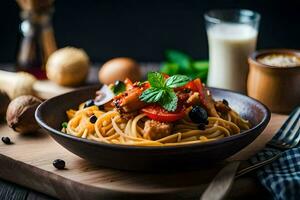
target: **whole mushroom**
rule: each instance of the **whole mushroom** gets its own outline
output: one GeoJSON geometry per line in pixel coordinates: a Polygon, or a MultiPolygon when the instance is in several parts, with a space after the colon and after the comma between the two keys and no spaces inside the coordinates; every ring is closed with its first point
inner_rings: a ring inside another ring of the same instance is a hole
{"type": "Polygon", "coordinates": [[[130,58],[125,57],[121,57],[119,58],[115,58],[110,60],[103,64],[98,73],[99,81],[104,84],[108,84],[106,85],[113,84],[115,81],[120,80],[118,81],[123,81],[127,78],[129,78],[132,82],[139,81],[141,78],[141,70],[139,64],[134,60],[130,58]]]}
{"type": "Polygon", "coordinates": [[[17,98],[10,102],[10,103],[7,110],[6,117],[7,123],[9,127],[10,127],[15,131],[23,134],[26,133],[33,132],[39,129],[39,126],[36,121],[34,115],[35,111],[37,107],[42,101],[39,99],[33,96],[29,95],[26,95],[18,97],[17,98]]]}
{"type": "Polygon", "coordinates": [[[34,94],[33,87],[36,81],[36,78],[32,75],[26,72],[11,72],[0,70],[0,90],[1,90],[5,91],[10,98],[11,100],[19,96],[26,95],[30,95],[34,94]]]}
{"type": "Polygon", "coordinates": [[[89,68],[89,58],[84,50],[72,47],[66,47],[58,50],[51,54],[47,61],[46,65],[46,69],[47,77],[52,81],[59,85],[66,86],[77,86],[83,83],[86,79],[88,74],[89,68]]]}

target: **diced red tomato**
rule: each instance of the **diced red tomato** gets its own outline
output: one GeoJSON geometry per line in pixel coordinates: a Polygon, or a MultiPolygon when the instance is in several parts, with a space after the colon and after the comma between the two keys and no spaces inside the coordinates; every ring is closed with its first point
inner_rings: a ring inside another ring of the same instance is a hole
{"type": "Polygon", "coordinates": [[[200,79],[198,78],[194,80],[193,79],[194,86],[195,86],[197,91],[202,93],[202,84],[200,79]]]}
{"type": "Polygon", "coordinates": [[[170,76],[169,75],[165,73],[161,73],[165,79],[169,78],[170,76]]]}
{"type": "Polygon", "coordinates": [[[142,111],[144,113],[151,119],[158,121],[165,122],[171,122],[176,121],[184,117],[185,113],[185,111],[183,108],[179,108],[174,112],[169,112],[160,106],[158,105],[150,105],[148,106],[143,108],[142,111]]]}
{"type": "Polygon", "coordinates": [[[198,90],[194,82],[195,81],[190,81],[190,82],[186,84],[186,85],[181,88],[182,89],[188,89],[194,92],[198,92],[198,90]]]}
{"type": "Polygon", "coordinates": [[[200,79],[198,78],[193,81],[196,88],[199,93],[200,100],[204,106],[205,104],[205,97],[203,93],[203,86],[200,79]]]}
{"type": "Polygon", "coordinates": [[[147,81],[145,81],[142,85],[143,87],[147,89],[151,87],[149,82],[147,81]]]}
{"type": "Polygon", "coordinates": [[[195,79],[189,82],[185,85],[181,87],[176,89],[176,91],[187,89],[188,89],[194,92],[198,92],[200,97],[200,100],[203,105],[205,105],[205,100],[203,92],[203,86],[200,79],[198,78],[196,79],[195,79]]]}

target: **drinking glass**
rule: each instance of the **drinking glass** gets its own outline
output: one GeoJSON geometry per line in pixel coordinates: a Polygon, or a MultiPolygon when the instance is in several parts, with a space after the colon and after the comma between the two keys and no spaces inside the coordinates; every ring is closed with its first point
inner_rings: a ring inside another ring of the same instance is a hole
{"type": "Polygon", "coordinates": [[[209,69],[207,82],[208,86],[227,89],[242,93],[246,93],[246,86],[248,70],[248,55],[255,50],[256,46],[260,16],[258,13],[250,10],[245,10],[233,9],[231,10],[212,10],[207,12],[204,16],[206,23],[206,29],[208,38],[209,54],[209,69]]]}

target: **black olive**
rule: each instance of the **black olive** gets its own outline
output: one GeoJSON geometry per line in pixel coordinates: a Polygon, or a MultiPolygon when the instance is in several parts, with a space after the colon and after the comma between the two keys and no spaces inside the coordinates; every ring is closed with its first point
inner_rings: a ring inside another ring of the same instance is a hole
{"type": "Polygon", "coordinates": [[[112,89],[115,95],[117,95],[125,91],[126,90],[126,86],[124,82],[117,80],[116,82],[115,80],[114,87],[113,85],[112,89]]]}
{"type": "Polygon", "coordinates": [[[90,118],[90,122],[94,124],[97,120],[97,117],[94,115],[93,114],[90,118]]]}
{"type": "Polygon", "coordinates": [[[198,125],[198,129],[201,130],[205,130],[205,124],[201,123],[198,125]]]}
{"type": "Polygon", "coordinates": [[[224,105],[229,106],[229,104],[227,100],[225,99],[222,100],[223,104],[226,104],[224,105]]]}
{"type": "Polygon", "coordinates": [[[94,100],[92,99],[88,100],[87,100],[84,105],[84,109],[85,108],[95,105],[94,102],[94,100]]]}
{"type": "Polygon", "coordinates": [[[58,169],[64,169],[65,167],[65,161],[60,159],[57,159],[53,161],[53,166],[58,169]]]}
{"type": "Polygon", "coordinates": [[[1,139],[3,143],[7,144],[11,144],[11,141],[9,137],[2,137],[1,139]]]}
{"type": "Polygon", "coordinates": [[[208,116],[208,115],[205,109],[199,106],[194,106],[190,112],[189,111],[189,116],[191,120],[195,123],[199,124],[201,123],[205,124],[207,122],[208,116]]]}

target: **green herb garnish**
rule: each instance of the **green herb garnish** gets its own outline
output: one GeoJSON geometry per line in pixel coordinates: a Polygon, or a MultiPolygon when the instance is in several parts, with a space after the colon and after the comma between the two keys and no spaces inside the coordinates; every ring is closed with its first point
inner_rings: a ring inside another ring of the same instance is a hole
{"type": "Polygon", "coordinates": [[[191,57],[188,55],[182,52],[175,50],[168,50],[165,52],[166,56],[166,57],[169,62],[176,63],[184,70],[188,70],[189,71],[191,69],[192,61],[191,57]]]}
{"type": "Polygon", "coordinates": [[[67,122],[63,122],[62,125],[63,128],[67,128],[68,123],[67,122]]]}
{"type": "Polygon", "coordinates": [[[178,99],[173,89],[179,87],[186,85],[191,79],[187,76],[183,75],[174,75],[170,77],[165,80],[164,76],[161,73],[157,72],[149,72],[147,76],[149,82],[151,86],[151,87],[144,91],[140,97],[139,98],[143,101],[147,103],[159,103],[162,107],[168,111],[176,111],[178,99]]]}
{"type": "Polygon", "coordinates": [[[165,53],[166,60],[161,66],[160,71],[169,75],[182,74],[186,75],[192,78],[193,79],[197,78],[201,78],[202,81],[205,82],[207,77],[208,69],[209,64],[208,61],[204,61],[194,60],[188,55],[187,54],[177,50],[167,50],[165,53]]]}
{"type": "Polygon", "coordinates": [[[113,85],[111,89],[115,95],[117,95],[125,91],[126,90],[126,86],[124,82],[120,81],[116,81],[114,85],[113,85]]]}

